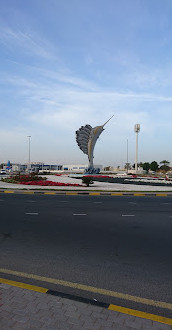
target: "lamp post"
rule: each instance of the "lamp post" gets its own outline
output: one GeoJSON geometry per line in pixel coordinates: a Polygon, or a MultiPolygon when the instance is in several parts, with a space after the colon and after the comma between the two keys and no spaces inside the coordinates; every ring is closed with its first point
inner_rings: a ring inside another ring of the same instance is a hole
{"type": "Polygon", "coordinates": [[[135,164],[135,173],[137,173],[138,167],[138,134],[140,131],[140,124],[135,124],[134,129],[134,130],[136,134],[136,149],[135,164]]]}
{"type": "Polygon", "coordinates": [[[29,151],[28,164],[28,171],[30,168],[30,140],[31,136],[30,135],[26,137],[30,138],[29,139],[29,151]]]}
{"type": "Polygon", "coordinates": [[[127,141],[127,175],[128,173],[128,164],[129,166],[128,161],[128,138],[127,141]]]}

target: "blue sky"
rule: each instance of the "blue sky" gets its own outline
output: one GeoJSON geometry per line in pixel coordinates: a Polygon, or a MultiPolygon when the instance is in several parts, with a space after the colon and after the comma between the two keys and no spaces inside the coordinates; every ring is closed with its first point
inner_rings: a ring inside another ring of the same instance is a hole
{"type": "Polygon", "coordinates": [[[129,162],[133,164],[135,157],[135,141],[134,124],[140,123],[141,129],[139,136],[139,162],[168,159],[172,164],[171,142],[172,135],[172,0],[166,0],[32,0],[7,0],[0,2],[0,162],[28,162],[28,135],[31,135],[31,161],[39,161],[49,163],[87,164],[87,156],[78,148],[75,138],[75,131],[82,125],[89,124],[93,127],[103,124],[114,114],[113,118],[106,126],[95,147],[95,163],[104,165],[121,166],[126,163],[127,138],[129,149],[129,162]]]}

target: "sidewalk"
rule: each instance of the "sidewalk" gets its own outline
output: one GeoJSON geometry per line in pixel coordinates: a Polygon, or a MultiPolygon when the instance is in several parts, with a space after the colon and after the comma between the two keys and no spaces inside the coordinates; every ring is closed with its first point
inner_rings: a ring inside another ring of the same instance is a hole
{"type": "Polygon", "coordinates": [[[106,308],[92,305],[85,303],[48,294],[33,291],[5,284],[0,284],[0,330],[7,330],[11,329],[18,330],[37,330],[41,329],[50,330],[54,330],[58,329],[63,330],[87,330],[109,330],[113,329],[120,330],[168,330],[172,330],[172,326],[154,321],[133,316],[110,310],[106,308]]]}

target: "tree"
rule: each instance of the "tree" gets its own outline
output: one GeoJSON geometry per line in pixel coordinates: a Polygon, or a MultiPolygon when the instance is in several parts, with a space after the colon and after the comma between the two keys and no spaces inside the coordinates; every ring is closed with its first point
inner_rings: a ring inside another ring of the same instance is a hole
{"type": "Polygon", "coordinates": [[[150,165],[150,169],[155,172],[156,172],[159,166],[157,162],[156,161],[152,161],[150,165]]]}
{"type": "Polygon", "coordinates": [[[92,177],[87,176],[83,176],[82,181],[82,183],[86,184],[87,187],[89,187],[89,184],[93,184],[94,183],[92,179],[92,177]]]}
{"type": "Polygon", "coordinates": [[[147,171],[146,172],[147,174],[150,168],[150,166],[149,162],[145,162],[144,164],[143,162],[143,170],[147,171]]]}
{"type": "Polygon", "coordinates": [[[138,167],[141,167],[139,168],[143,167],[143,163],[141,162],[139,162],[138,165],[138,167]]]}
{"type": "Polygon", "coordinates": [[[128,170],[129,169],[131,169],[131,164],[130,163],[126,163],[124,167],[124,168],[128,170]]]}
{"type": "Polygon", "coordinates": [[[168,166],[170,163],[170,162],[166,160],[164,160],[160,162],[160,164],[164,164],[159,168],[165,172],[166,172],[171,168],[168,166]]]}
{"type": "Polygon", "coordinates": [[[171,163],[169,161],[165,160],[164,160],[159,163],[165,165],[163,166],[167,166],[171,163]]]}
{"type": "Polygon", "coordinates": [[[106,166],[104,169],[104,171],[110,171],[111,170],[111,166],[106,166]]]}

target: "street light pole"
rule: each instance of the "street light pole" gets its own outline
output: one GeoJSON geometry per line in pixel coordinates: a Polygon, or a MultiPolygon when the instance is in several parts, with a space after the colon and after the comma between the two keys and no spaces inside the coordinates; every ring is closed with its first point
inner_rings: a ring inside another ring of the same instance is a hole
{"type": "Polygon", "coordinates": [[[31,136],[30,135],[26,137],[30,138],[29,139],[29,152],[28,165],[28,171],[30,168],[30,140],[31,136]]]}
{"type": "Polygon", "coordinates": [[[127,175],[128,173],[128,138],[127,140],[127,175]]]}
{"type": "Polygon", "coordinates": [[[138,167],[138,134],[140,131],[140,124],[135,124],[134,128],[136,135],[136,149],[135,164],[135,173],[137,173],[138,167]]]}

